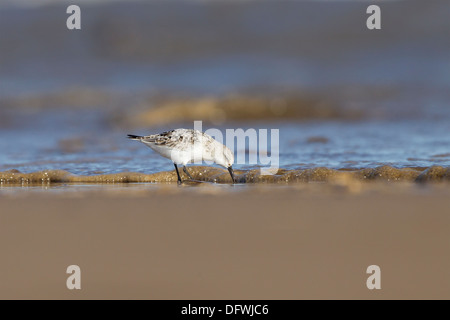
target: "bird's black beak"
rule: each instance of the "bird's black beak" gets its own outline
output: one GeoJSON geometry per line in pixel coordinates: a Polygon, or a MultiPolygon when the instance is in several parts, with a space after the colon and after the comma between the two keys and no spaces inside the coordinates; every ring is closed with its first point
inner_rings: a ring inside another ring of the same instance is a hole
{"type": "Polygon", "coordinates": [[[231,166],[227,168],[229,169],[228,170],[231,176],[233,183],[233,184],[236,183],[236,180],[232,166],[231,166]]]}

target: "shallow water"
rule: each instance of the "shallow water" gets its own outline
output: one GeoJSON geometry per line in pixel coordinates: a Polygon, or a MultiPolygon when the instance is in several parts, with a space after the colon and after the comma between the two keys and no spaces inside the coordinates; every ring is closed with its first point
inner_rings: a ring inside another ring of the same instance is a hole
{"type": "MultiPolygon", "coordinates": [[[[161,157],[145,145],[126,139],[127,133],[142,134],[158,133],[172,127],[165,127],[146,129],[118,129],[105,124],[103,113],[88,111],[53,111],[24,115],[16,119],[20,126],[0,130],[0,171],[15,169],[25,173],[47,170],[65,170],[77,175],[110,174],[124,172],[136,172],[149,174],[174,169],[169,159],[161,157]]],[[[446,119],[431,119],[433,120],[347,121],[319,121],[254,123],[253,129],[279,129],[279,167],[285,169],[303,169],[319,167],[325,167],[333,169],[348,169],[371,168],[386,165],[402,168],[411,167],[450,166],[450,127],[446,119]]],[[[246,163],[234,165],[236,169],[248,170],[258,167],[259,163],[249,163],[248,153],[258,152],[247,143],[246,150],[234,150],[247,153],[246,163]]],[[[223,130],[241,127],[242,123],[230,123],[230,127],[218,127],[223,130]]],[[[242,127],[246,131],[249,127],[242,127]]]]}
{"type": "MultiPolygon", "coordinates": [[[[107,125],[103,112],[81,111],[52,111],[21,115],[15,120],[22,124],[17,128],[0,129],[0,171],[16,170],[23,174],[32,174],[22,179],[27,183],[40,181],[40,174],[37,179],[32,173],[41,171],[54,173],[49,182],[90,182],[105,183],[113,182],[174,181],[175,176],[171,162],[139,142],[128,140],[125,134],[132,133],[143,134],[162,131],[168,128],[159,128],[148,131],[144,129],[129,131],[107,125]],[[75,178],[67,178],[68,173],[73,174],[75,178]],[[147,176],[159,172],[159,176],[147,176]],[[54,170],[65,170],[56,174],[54,170]],[[126,172],[135,172],[132,176],[126,172]]],[[[254,123],[254,128],[280,129],[279,151],[279,165],[282,178],[278,177],[279,181],[297,181],[299,170],[307,171],[316,168],[328,168],[319,174],[315,172],[312,181],[335,175],[333,169],[353,172],[385,166],[392,168],[414,168],[418,174],[410,177],[406,180],[413,180],[426,168],[434,166],[450,167],[450,127],[445,119],[423,120],[385,121],[321,121],[254,123]]],[[[246,163],[233,165],[237,171],[241,170],[242,182],[272,181],[271,178],[255,180],[251,177],[260,164],[249,163],[248,153],[258,152],[247,143],[246,150],[234,150],[247,153],[246,163]]],[[[219,168],[203,171],[204,175],[198,178],[208,181],[226,182],[229,177],[219,168]]],[[[22,183],[13,179],[9,182],[2,178],[2,183],[22,183]]],[[[192,173],[202,172],[200,167],[190,169],[192,173]]],[[[235,128],[243,123],[237,123],[230,128],[235,128]]],[[[400,175],[403,179],[407,176],[400,175]]]]}

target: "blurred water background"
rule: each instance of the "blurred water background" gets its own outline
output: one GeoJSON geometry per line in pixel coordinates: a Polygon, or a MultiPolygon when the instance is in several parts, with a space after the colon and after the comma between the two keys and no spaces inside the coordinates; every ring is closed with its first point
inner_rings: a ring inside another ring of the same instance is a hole
{"type": "MultiPolygon", "coordinates": [[[[179,127],[193,127],[193,120],[204,120],[204,128],[263,128],[280,130],[280,167],[288,169],[326,167],[338,169],[370,168],[385,165],[400,167],[450,166],[450,2],[446,0],[415,1],[80,1],[82,30],[70,31],[66,28],[66,8],[71,3],[63,1],[4,1],[0,2],[0,171],[15,169],[25,172],[59,169],[82,175],[129,171],[150,173],[173,169],[170,162],[141,145],[126,139],[126,134],[151,134],[179,127]],[[366,7],[376,2],[382,9],[382,30],[366,29],[366,7]]],[[[247,163],[237,168],[245,169],[255,167],[247,163]]],[[[255,146],[246,146],[250,153],[255,146]]]]}

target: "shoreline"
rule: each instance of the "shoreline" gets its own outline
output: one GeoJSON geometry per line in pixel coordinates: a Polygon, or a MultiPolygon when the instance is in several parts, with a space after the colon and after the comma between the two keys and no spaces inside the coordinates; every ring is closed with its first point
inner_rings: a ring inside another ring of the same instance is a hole
{"type": "MultiPolygon", "coordinates": [[[[353,181],[357,182],[366,181],[393,181],[416,182],[420,183],[450,181],[450,168],[439,166],[433,166],[426,168],[397,168],[385,165],[380,167],[359,169],[333,169],[322,167],[307,169],[290,170],[286,169],[278,169],[274,175],[262,175],[260,169],[246,170],[234,170],[239,184],[248,183],[277,183],[320,182],[353,181]]],[[[150,174],[131,172],[124,172],[112,174],[88,175],[74,175],[67,171],[61,170],[53,170],[24,173],[14,169],[8,171],[0,172],[0,186],[31,184],[72,183],[128,183],[151,182],[155,183],[166,182],[177,182],[177,177],[174,171],[166,171],[150,174]]],[[[196,181],[200,182],[223,183],[232,183],[227,170],[218,167],[198,166],[190,166],[189,170],[196,181]]],[[[189,180],[182,172],[182,179],[189,180]]]]}

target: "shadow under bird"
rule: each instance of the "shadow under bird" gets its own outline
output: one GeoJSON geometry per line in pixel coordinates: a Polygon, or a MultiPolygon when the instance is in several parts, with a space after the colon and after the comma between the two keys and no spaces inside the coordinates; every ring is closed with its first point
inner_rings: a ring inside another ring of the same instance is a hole
{"type": "Polygon", "coordinates": [[[228,169],[233,183],[237,183],[232,166],[234,162],[234,154],[230,149],[208,135],[197,130],[189,129],[175,129],[167,132],[145,136],[128,135],[129,139],[140,141],[164,157],[171,159],[175,167],[178,179],[178,184],[183,183],[178,169],[178,165],[182,165],[184,171],[190,179],[194,180],[186,168],[186,164],[191,163],[200,163],[203,161],[211,161],[228,169]]]}

